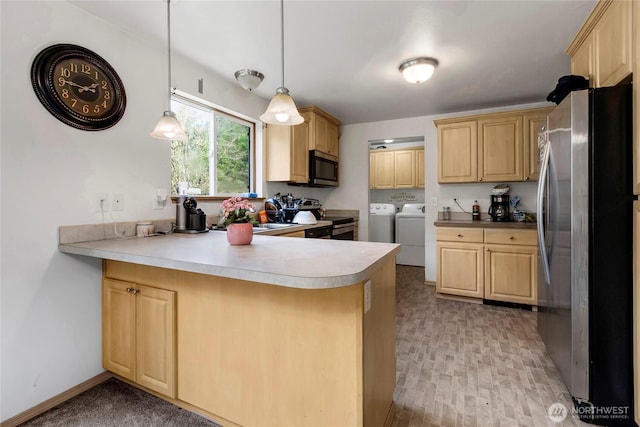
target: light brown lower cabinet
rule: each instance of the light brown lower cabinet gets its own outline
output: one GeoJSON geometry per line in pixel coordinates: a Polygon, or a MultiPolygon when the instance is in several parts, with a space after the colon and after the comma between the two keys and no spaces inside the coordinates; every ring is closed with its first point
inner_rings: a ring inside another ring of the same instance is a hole
{"type": "Polygon", "coordinates": [[[176,397],[176,311],[176,292],[145,286],[135,283],[104,278],[102,307],[103,319],[103,364],[104,368],[149,389],[170,397],[176,397]]]}
{"type": "Polygon", "coordinates": [[[438,293],[467,297],[532,305],[537,305],[537,248],[535,244],[538,233],[534,230],[466,228],[451,227],[436,227],[437,265],[436,289],[438,293]]]}
{"type": "Polygon", "coordinates": [[[106,369],[176,404],[200,413],[226,426],[382,426],[393,418],[393,395],[396,379],[395,338],[395,260],[390,256],[372,271],[368,279],[349,286],[326,289],[303,289],[105,260],[103,284],[103,362],[106,369]],[[152,282],[165,289],[153,288],[152,282]]]}

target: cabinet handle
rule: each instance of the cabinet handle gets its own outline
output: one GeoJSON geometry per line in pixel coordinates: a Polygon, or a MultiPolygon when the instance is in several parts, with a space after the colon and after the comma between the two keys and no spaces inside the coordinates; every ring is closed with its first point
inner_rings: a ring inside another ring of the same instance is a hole
{"type": "Polygon", "coordinates": [[[509,238],[511,240],[515,239],[514,238],[514,237],[510,235],[509,238]]]}
{"type": "Polygon", "coordinates": [[[490,252],[490,249],[489,248],[485,248],[485,251],[490,252]]]}
{"type": "Polygon", "coordinates": [[[127,287],[126,290],[127,293],[132,293],[134,289],[130,287],[127,287]]]}
{"type": "Polygon", "coordinates": [[[527,181],[531,178],[529,176],[525,176],[524,179],[526,181],[527,181]]]}
{"type": "Polygon", "coordinates": [[[133,294],[136,295],[141,291],[138,289],[133,289],[133,294]]]}
{"type": "Polygon", "coordinates": [[[460,238],[464,236],[462,234],[458,234],[458,235],[456,236],[460,238]]]}
{"type": "Polygon", "coordinates": [[[481,178],[478,178],[478,181],[483,181],[483,178],[479,177],[481,178]]]}

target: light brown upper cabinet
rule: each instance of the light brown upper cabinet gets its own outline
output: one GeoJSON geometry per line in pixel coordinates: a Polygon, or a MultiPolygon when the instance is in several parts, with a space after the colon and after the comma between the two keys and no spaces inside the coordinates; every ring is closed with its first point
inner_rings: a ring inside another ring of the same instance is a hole
{"type": "MultiPolygon", "coordinates": [[[[571,65],[572,73],[590,77],[590,87],[601,87],[612,86],[627,81],[628,76],[632,73],[636,76],[640,75],[640,2],[636,1],[612,0],[600,0],[595,7],[565,52],[571,56],[571,65]]],[[[633,138],[634,160],[634,194],[640,194],[640,79],[635,78],[633,82],[633,94],[634,134],[633,138]]]]}
{"type": "Polygon", "coordinates": [[[340,121],[323,110],[317,107],[313,106],[311,107],[298,108],[299,113],[305,118],[305,122],[309,122],[309,150],[316,150],[339,157],[339,129],[340,121]]]}
{"type": "Polygon", "coordinates": [[[572,73],[582,75],[589,78],[591,87],[603,87],[616,85],[626,78],[632,71],[633,56],[632,29],[633,23],[632,8],[634,2],[628,1],[614,0],[616,1],[600,1],[596,6],[579,32],[567,50],[567,54],[571,55],[571,65],[572,73]]]}
{"type": "Polygon", "coordinates": [[[424,188],[425,184],[425,179],[424,158],[424,149],[416,151],[416,188],[424,188]]]}
{"type": "Polygon", "coordinates": [[[443,123],[439,121],[435,122],[438,129],[438,182],[443,183],[470,182],[476,182],[478,177],[477,170],[477,121],[466,121],[462,120],[453,122],[443,123]]]}
{"type": "Polygon", "coordinates": [[[301,125],[292,126],[266,125],[266,181],[277,181],[307,183],[309,178],[309,125],[306,120],[301,125]]]}
{"type": "Polygon", "coordinates": [[[438,120],[434,121],[438,130],[438,183],[487,182],[521,181],[536,180],[538,159],[537,138],[540,127],[553,107],[546,107],[533,109],[438,120]]]}
{"type": "Polygon", "coordinates": [[[523,151],[522,118],[521,114],[514,115],[486,118],[478,120],[478,181],[494,182],[499,181],[523,181],[523,151]]]}
{"type": "Polygon", "coordinates": [[[377,189],[424,188],[424,148],[420,148],[400,150],[378,150],[370,152],[370,189],[377,189]]]}

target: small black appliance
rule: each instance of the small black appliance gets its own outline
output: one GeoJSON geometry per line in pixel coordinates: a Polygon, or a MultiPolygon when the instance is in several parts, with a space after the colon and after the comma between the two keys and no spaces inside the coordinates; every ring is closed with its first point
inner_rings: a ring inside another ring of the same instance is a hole
{"type": "Polygon", "coordinates": [[[491,204],[488,213],[491,217],[492,221],[505,222],[510,221],[510,210],[509,199],[510,199],[508,194],[501,195],[491,195],[491,204]]]}
{"type": "Polygon", "coordinates": [[[201,209],[197,208],[197,202],[195,198],[184,195],[180,195],[177,200],[176,211],[176,224],[174,232],[179,233],[200,233],[207,232],[206,223],[206,215],[201,209]]]}

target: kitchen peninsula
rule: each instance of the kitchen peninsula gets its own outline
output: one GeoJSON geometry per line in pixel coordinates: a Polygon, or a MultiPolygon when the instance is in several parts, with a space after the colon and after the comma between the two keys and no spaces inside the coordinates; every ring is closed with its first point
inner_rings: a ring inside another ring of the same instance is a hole
{"type": "Polygon", "coordinates": [[[296,239],[256,234],[250,246],[230,246],[223,231],[195,235],[183,234],[77,242],[62,242],[58,247],[61,252],[103,259],[103,367],[120,377],[165,399],[214,419],[223,425],[342,426],[381,426],[392,419],[392,402],[396,371],[395,350],[395,257],[400,245],[391,244],[317,239],[296,239]]]}

